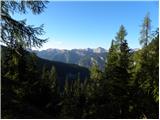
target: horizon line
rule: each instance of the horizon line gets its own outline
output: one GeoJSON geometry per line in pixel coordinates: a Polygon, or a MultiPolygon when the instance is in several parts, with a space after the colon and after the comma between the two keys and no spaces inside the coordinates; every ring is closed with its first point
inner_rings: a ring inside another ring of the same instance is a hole
{"type": "MultiPolygon", "coordinates": [[[[106,51],[110,50],[103,47],[99,47],[101,46],[94,48],[89,47],[85,48],[70,48],[72,49],[64,48],[48,48],[44,49],[38,48],[26,48],[28,49],[41,51],[44,50],[54,49],[61,50],[76,50],[74,49],[79,50],[93,49],[101,48],[106,50],[106,51]]],[[[133,49],[142,49],[140,48],[136,47],[138,48],[130,48],[133,49]]]]}

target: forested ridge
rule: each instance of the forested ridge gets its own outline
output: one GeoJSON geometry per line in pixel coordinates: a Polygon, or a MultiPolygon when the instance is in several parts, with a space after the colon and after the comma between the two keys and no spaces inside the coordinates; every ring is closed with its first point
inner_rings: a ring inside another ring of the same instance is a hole
{"type": "Polygon", "coordinates": [[[43,34],[43,26],[37,27],[27,25],[25,20],[19,21],[13,19],[10,15],[16,11],[25,14],[28,8],[35,14],[39,14],[44,11],[45,5],[48,3],[44,1],[1,1],[2,20],[1,25],[2,29],[1,33],[1,42],[7,46],[5,47],[1,47],[1,94],[2,105],[1,110],[2,118],[70,118],[68,119],[77,118],[95,118],[99,119],[103,118],[107,119],[108,118],[131,118],[129,119],[138,118],[159,118],[159,32],[158,28],[152,32],[151,29],[151,21],[148,13],[144,18],[141,27],[139,40],[142,48],[134,52],[129,46],[126,37],[128,33],[124,26],[121,24],[119,29],[111,43],[110,49],[106,56],[105,70],[101,72],[96,63],[92,66],[90,70],[76,65],[67,64],[44,60],[39,58],[33,53],[26,52],[26,49],[32,47],[40,47],[48,40],[39,38],[38,36],[43,34]],[[63,80],[63,85],[59,82],[63,80]]]}

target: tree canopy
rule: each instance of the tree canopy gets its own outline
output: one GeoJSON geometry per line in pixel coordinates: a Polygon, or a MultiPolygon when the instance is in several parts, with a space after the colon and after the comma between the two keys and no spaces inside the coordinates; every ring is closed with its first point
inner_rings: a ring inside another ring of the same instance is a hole
{"type": "Polygon", "coordinates": [[[9,47],[13,48],[17,48],[20,45],[24,47],[22,48],[31,47],[41,47],[43,43],[44,43],[48,40],[46,39],[42,39],[37,36],[44,34],[43,28],[43,24],[39,27],[35,27],[32,25],[27,25],[25,19],[20,21],[16,20],[11,17],[11,14],[15,14],[13,13],[17,12],[21,14],[26,14],[28,9],[30,9],[31,10],[33,14],[39,14],[44,11],[45,5],[48,2],[44,1],[1,1],[1,24],[2,28],[1,35],[1,42],[8,46],[9,47]]]}

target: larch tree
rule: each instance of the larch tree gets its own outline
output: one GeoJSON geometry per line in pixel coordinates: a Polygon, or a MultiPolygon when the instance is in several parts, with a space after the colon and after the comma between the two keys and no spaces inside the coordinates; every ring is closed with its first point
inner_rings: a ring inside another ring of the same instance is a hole
{"type": "MultiPolygon", "coordinates": [[[[2,47],[6,50],[6,54],[2,57],[5,58],[5,62],[6,63],[2,64],[4,72],[5,71],[7,71],[2,74],[3,77],[2,81],[7,80],[16,82],[16,84],[12,84],[11,86],[11,90],[16,98],[17,101],[21,101],[26,98],[30,98],[26,96],[29,95],[29,92],[26,92],[25,89],[30,90],[25,87],[29,86],[28,88],[34,89],[31,88],[32,85],[35,85],[30,82],[36,81],[38,78],[37,76],[36,80],[34,74],[36,67],[31,70],[30,65],[32,66],[33,62],[30,62],[33,60],[28,60],[29,57],[25,49],[28,48],[37,47],[41,47],[47,40],[48,39],[43,39],[38,36],[45,34],[44,33],[42,24],[40,27],[36,27],[32,25],[28,25],[26,24],[26,20],[17,20],[12,17],[15,13],[24,14],[26,14],[28,10],[31,10],[33,14],[39,14],[44,11],[47,2],[45,1],[29,1],[15,0],[11,0],[7,1],[3,0],[1,1],[1,37],[0,41],[2,44],[6,46],[7,47],[2,47]],[[23,91],[23,97],[19,97],[22,96],[21,91],[23,91]],[[30,63],[28,62],[32,63],[32,64],[28,64],[30,63]],[[20,81],[22,82],[17,82],[20,81]]],[[[6,105],[4,110],[3,108],[3,110],[5,114],[5,110],[11,111],[11,114],[14,119],[14,111],[17,115],[18,113],[17,106],[13,106],[13,108],[7,108],[7,106],[6,105]]],[[[8,104],[12,102],[12,96],[9,100],[8,98],[8,104]]],[[[22,109],[23,103],[18,104],[20,105],[22,109]]],[[[5,103],[5,99],[2,99],[3,103],[5,103]]],[[[10,114],[6,111],[6,115],[10,114]]],[[[35,92],[36,94],[39,92],[35,92]]],[[[31,94],[30,97],[32,97],[31,94]]]]}
{"type": "Polygon", "coordinates": [[[48,2],[44,1],[1,1],[1,28],[2,26],[1,33],[1,38],[0,42],[7,46],[9,49],[7,54],[8,56],[8,61],[5,62],[7,62],[15,60],[17,61],[17,71],[18,75],[17,79],[22,80],[23,80],[26,78],[22,75],[25,74],[26,63],[25,62],[25,48],[37,47],[41,47],[43,43],[44,43],[48,40],[39,38],[39,35],[44,35],[43,26],[42,24],[40,27],[35,27],[32,25],[28,25],[26,24],[26,20],[16,20],[10,15],[12,14],[14,15],[15,13],[26,14],[28,9],[30,9],[31,10],[33,14],[39,14],[44,11],[45,5],[48,2]]]}
{"type": "Polygon", "coordinates": [[[16,12],[21,14],[25,14],[27,13],[27,9],[29,9],[31,10],[33,14],[39,14],[44,11],[45,6],[46,2],[44,1],[1,1],[1,24],[2,28],[1,41],[3,43],[9,47],[13,48],[11,49],[15,49],[19,46],[22,46],[23,48],[30,47],[41,47],[43,43],[45,43],[47,39],[42,39],[38,37],[38,35],[42,35],[44,33],[43,29],[43,25],[42,25],[39,27],[35,27],[32,25],[28,25],[26,24],[26,20],[16,20],[10,15],[13,14],[13,16],[16,12]]]}
{"type": "Polygon", "coordinates": [[[140,33],[140,44],[144,47],[146,47],[148,44],[150,40],[151,25],[151,20],[149,16],[149,13],[147,13],[146,16],[145,15],[141,28],[142,26],[140,33]]]}
{"type": "MultiPolygon", "coordinates": [[[[144,74],[144,76],[137,79],[140,87],[145,88],[146,88],[145,86],[147,85],[148,87],[149,81],[151,82],[152,80],[151,78],[150,80],[148,74],[152,71],[149,70],[151,61],[149,60],[151,51],[149,43],[151,37],[150,33],[151,29],[151,21],[149,17],[149,13],[147,13],[147,14],[144,18],[142,25],[142,30],[140,32],[140,43],[142,46],[142,48],[140,56],[141,61],[140,62],[140,68],[137,75],[138,77],[140,74],[144,74]]],[[[152,84],[153,86],[152,82],[150,85],[151,85],[150,88],[153,88],[152,84]]]]}
{"type": "Polygon", "coordinates": [[[138,87],[137,92],[137,108],[140,112],[136,114],[139,114],[139,116],[147,118],[157,118],[158,116],[158,108],[157,97],[158,89],[157,85],[158,81],[158,68],[159,70],[158,64],[159,66],[158,59],[159,37],[159,33],[157,31],[156,34],[151,37],[151,21],[149,15],[149,13],[148,12],[144,18],[142,25],[142,28],[140,32],[140,44],[142,45],[142,49],[139,51],[140,53],[138,56],[139,59],[138,68],[136,71],[136,76],[135,80],[138,87]],[[153,112],[150,112],[151,111],[153,112]]]}

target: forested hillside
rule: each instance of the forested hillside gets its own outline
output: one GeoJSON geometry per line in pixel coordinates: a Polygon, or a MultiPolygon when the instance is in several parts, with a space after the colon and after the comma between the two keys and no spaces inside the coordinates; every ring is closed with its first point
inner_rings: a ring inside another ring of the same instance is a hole
{"type": "MultiPolygon", "coordinates": [[[[77,65],[73,64],[67,64],[60,62],[55,61],[51,61],[37,57],[34,53],[30,52],[24,51],[24,58],[25,58],[27,63],[25,64],[29,65],[25,67],[32,68],[34,66],[38,73],[42,75],[42,74],[46,74],[43,72],[49,72],[53,66],[55,67],[57,75],[57,81],[61,84],[59,85],[63,85],[65,81],[66,77],[67,78],[71,80],[78,79],[78,77],[83,81],[85,79],[89,78],[89,74],[90,74],[88,69],[84,67],[81,67],[77,65]]],[[[5,60],[7,59],[7,54],[9,53],[10,49],[3,46],[1,46],[1,55],[3,59],[2,60],[2,64],[5,64],[5,60]]],[[[2,67],[3,72],[6,72],[7,65],[6,67],[5,65],[3,66],[2,67]]]]}
{"type": "Polygon", "coordinates": [[[1,42],[7,46],[5,47],[1,47],[1,56],[2,54],[1,63],[1,101],[2,105],[1,110],[2,118],[33,118],[40,118],[75,119],[80,118],[91,119],[89,118],[96,119],[129,119],[150,118],[154,119],[159,117],[159,40],[159,30],[157,29],[151,32],[151,21],[148,13],[144,18],[141,27],[139,41],[142,47],[142,48],[135,52],[129,47],[126,37],[128,33],[124,25],[120,25],[119,29],[111,43],[110,49],[106,55],[107,62],[106,60],[104,71],[101,71],[96,63],[93,64],[89,70],[83,67],[80,67],[76,65],[45,60],[37,57],[34,53],[30,53],[25,50],[31,47],[40,47],[48,40],[39,38],[39,35],[42,35],[43,31],[43,26],[37,27],[26,24],[26,21],[18,21],[13,19],[10,14],[18,11],[23,14],[29,9],[35,14],[40,14],[46,6],[47,2],[43,1],[1,1],[2,21],[1,25],[2,29],[1,42]]]}

